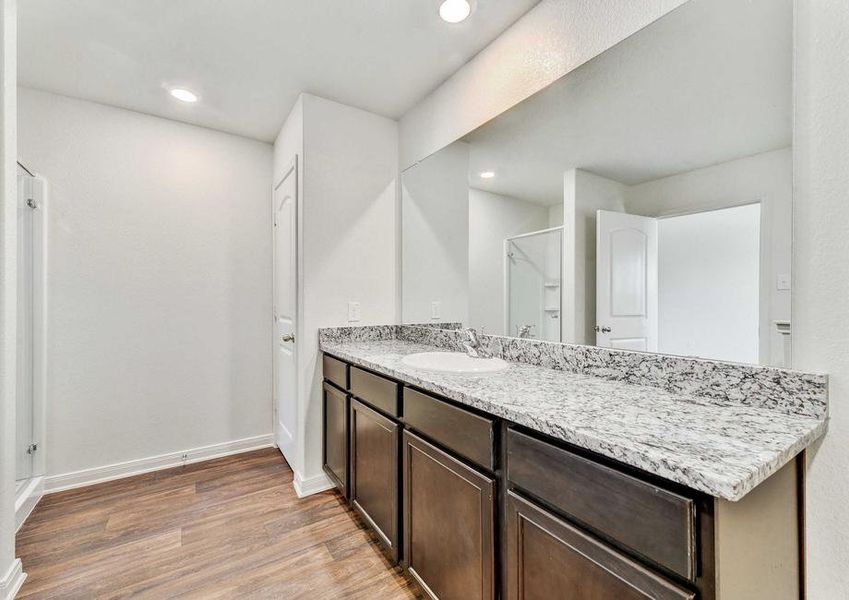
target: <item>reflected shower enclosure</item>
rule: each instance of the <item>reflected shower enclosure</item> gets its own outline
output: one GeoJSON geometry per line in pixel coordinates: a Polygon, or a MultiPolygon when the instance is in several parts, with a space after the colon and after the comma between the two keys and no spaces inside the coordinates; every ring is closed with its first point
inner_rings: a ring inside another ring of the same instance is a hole
{"type": "Polygon", "coordinates": [[[45,405],[44,398],[45,372],[45,301],[44,297],[46,270],[46,182],[18,162],[17,183],[18,192],[17,203],[18,262],[17,267],[17,349],[15,465],[15,501],[16,527],[33,508],[43,494],[45,465],[44,454],[45,405]]]}
{"type": "Polygon", "coordinates": [[[561,296],[563,227],[557,227],[506,238],[504,242],[505,314],[505,334],[510,336],[539,339],[550,341],[561,341],[561,296]]]}

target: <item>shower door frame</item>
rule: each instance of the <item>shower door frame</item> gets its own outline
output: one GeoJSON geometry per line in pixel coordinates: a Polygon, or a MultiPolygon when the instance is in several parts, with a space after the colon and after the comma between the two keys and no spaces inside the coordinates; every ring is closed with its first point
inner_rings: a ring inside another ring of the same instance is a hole
{"type": "Polygon", "coordinates": [[[37,174],[26,173],[21,177],[22,189],[18,190],[18,202],[30,204],[32,219],[32,271],[31,275],[32,295],[32,436],[30,443],[37,446],[32,453],[30,477],[16,487],[15,502],[15,525],[18,530],[44,493],[46,468],[46,396],[47,374],[47,320],[48,224],[48,190],[47,181],[37,174]]]}
{"type": "MultiPolygon", "coordinates": [[[[563,314],[563,256],[565,227],[561,225],[507,237],[504,239],[502,256],[503,266],[503,296],[502,301],[504,309],[504,315],[503,324],[505,337],[517,337],[510,334],[510,266],[508,256],[509,250],[509,246],[514,240],[546,234],[560,231],[560,239],[558,256],[560,260],[560,285],[559,336],[559,343],[563,340],[562,322],[563,314]]],[[[543,338],[531,338],[541,340],[543,338]]]]}

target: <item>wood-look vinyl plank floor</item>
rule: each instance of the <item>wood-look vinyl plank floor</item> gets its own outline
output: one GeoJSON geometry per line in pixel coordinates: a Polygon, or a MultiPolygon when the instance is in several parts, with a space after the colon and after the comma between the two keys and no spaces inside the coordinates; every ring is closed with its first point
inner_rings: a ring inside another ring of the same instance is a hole
{"type": "Polygon", "coordinates": [[[292,486],[292,471],[275,448],[213,460],[48,495],[41,501],[17,535],[17,552],[28,575],[18,599],[113,599],[124,598],[224,600],[229,599],[422,599],[421,590],[396,567],[392,567],[359,517],[333,491],[298,499],[292,486]]]}

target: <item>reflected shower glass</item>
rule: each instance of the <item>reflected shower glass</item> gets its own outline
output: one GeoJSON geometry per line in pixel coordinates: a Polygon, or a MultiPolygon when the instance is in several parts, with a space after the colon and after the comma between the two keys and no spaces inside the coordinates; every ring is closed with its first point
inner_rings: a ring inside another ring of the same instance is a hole
{"type": "Polygon", "coordinates": [[[521,235],[505,240],[505,278],[507,313],[506,335],[524,338],[542,339],[549,341],[561,341],[560,311],[561,301],[561,269],[562,227],[550,229],[521,235]]]}
{"type": "Polygon", "coordinates": [[[16,428],[15,450],[16,454],[16,484],[21,485],[33,476],[33,455],[29,450],[33,440],[34,415],[33,402],[33,260],[32,250],[33,226],[32,210],[27,203],[28,175],[20,165],[17,172],[18,188],[17,219],[18,232],[17,329],[16,428]]]}

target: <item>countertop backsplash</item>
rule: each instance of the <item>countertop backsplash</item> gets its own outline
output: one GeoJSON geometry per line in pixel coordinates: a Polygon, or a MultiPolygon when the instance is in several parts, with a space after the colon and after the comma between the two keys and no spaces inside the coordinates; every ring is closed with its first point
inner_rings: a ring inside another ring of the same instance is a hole
{"type": "MultiPolygon", "coordinates": [[[[634,384],[661,388],[670,392],[704,397],[746,406],[767,408],[787,414],[823,419],[827,416],[828,380],[827,375],[771,367],[741,364],[697,358],[630,351],[484,334],[480,336],[482,344],[496,357],[511,361],[634,384]]],[[[327,328],[319,330],[320,342],[402,340],[462,352],[465,339],[460,322],[427,324],[327,328]]]]}

